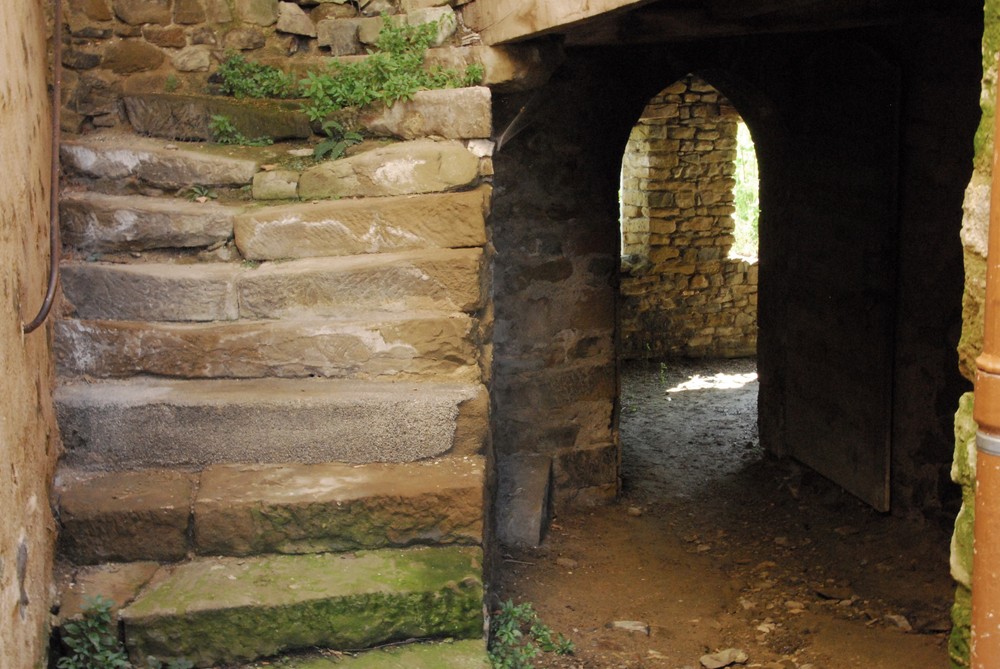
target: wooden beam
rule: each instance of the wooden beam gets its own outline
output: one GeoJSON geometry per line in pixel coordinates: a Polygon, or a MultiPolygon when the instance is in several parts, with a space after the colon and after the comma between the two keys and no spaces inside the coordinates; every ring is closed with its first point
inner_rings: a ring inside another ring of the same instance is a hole
{"type": "Polygon", "coordinates": [[[576,25],[609,13],[631,9],[648,3],[653,0],[476,0],[464,7],[463,14],[466,25],[478,32],[486,44],[493,45],[535,37],[576,25]]]}

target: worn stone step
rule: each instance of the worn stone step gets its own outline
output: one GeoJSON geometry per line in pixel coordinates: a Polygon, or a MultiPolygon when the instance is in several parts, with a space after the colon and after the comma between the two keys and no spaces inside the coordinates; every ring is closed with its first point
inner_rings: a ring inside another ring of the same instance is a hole
{"type": "Polygon", "coordinates": [[[408,100],[401,100],[389,107],[379,104],[362,110],[359,121],[368,133],[409,140],[427,137],[437,137],[447,139],[488,139],[492,132],[491,93],[486,86],[418,91],[408,100]]]}
{"type": "Polygon", "coordinates": [[[480,159],[457,140],[438,141],[419,139],[375,148],[346,158],[322,162],[305,170],[299,178],[297,190],[299,198],[308,199],[352,197],[378,197],[450,191],[475,184],[480,175],[480,159]]]}
{"type": "Polygon", "coordinates": [[[245,257],[258,260],[350,255],[399,251],[423,248],[458,248],[483,246],[485,242],[485,217],[490,195],[490,187],[482,187],[475,190],[451,193],[378,198],[347,199],[255,208],[235,217],[235,243],[245,257]]]}
{"type": "Polygon", "coordinates": [[[144,374],[189,378],[325,377],[366,379],[393,378],[400,380],[423,378],[457,381],[478,381],[480,377],[474,334],[474,320],[462,313],[412,313],[408,314],[375,314],[365,319],[342,321],[319,319],[282,321],[239,321],[204,323],[170,323],[94,320],[58,320],[56,327],[56,357],[61,373],[110,378],[144,374]]]}
{"type": "Polygon", "coordinates": [[[201,203],[178,198],[163,198],[132,195],[119,196],[92,192],[65,192],[60,199],[60,220],[64,244],[82,251],[95,252],[138,251],[154,249],[203,247],[224,241],[233,235],[234,217],[241,209],[211,202],[201,203]]]}
{"type": "Polygon", "coordinates": [[[123,96],[123,100],[130,124],[136,132],[150,136],[174,140],[209,141],[215,139],[211,128],[212,116],[225,116],[237,132],[251,139],[267,137],[273,140],[304,139],[313,136],[309,121],[299,102],[292,101],[248,99],[241,100],[230,97],[171,93],[142,93],[123,96]]]}
{"type": "Polygon", "coordinates": [[[112,470],[233,463],[406,462],[450,453],[462,455],[480,453],[487,431],[487,405],[485,389],[479,384],[420,382],[395,383],[330,379],[174,380],[142,377],[128,380],[64,383],[56,389],[57,415],[66,452],[64,458],[69,467],[112,470]]]}
{"type": "Polygon", "coordinates": [[[472,639],[482,636],[482,552],[478,547],[430,547],[420,548],[246,558],[201,559],[162,568],[131,603],[120,611],[130,658],[138,666],[145,666],[149,655],[166,660],[183,657],[200,666],[251,660],[288,650],[313,647],[357,650],[400,639],[445,637],[472,639]]]}
{"type": "Polygon", "coordinates": [[[61,556],[79,565],[111,561],[177,561],[189,554],[236,556],[269,553],[303,553],[446,544],[478,545],[482,542],[484,462],[482,456],[461,456],[401,464],[243,464],[211,465],[200,471],[157,469],[110,472],[95,472],[62,467],[56,476],[55,491],[61,528],[59,536],[61,556]]]}
{"type": "Polygon", "coordinates": [[[61,144],[60,155],[64,170],[95,179],[119,180],[133,177],[153,186],[172,189],[188,188],[194,185],[209,186],[239,186],[251,183],[254,175],[258,170],[258,160],[252,157],[262,153],[244,150],[240,147],[194,144],[172,144],[131,134],[115,133],[96,133],[72,139],[64,139],[61,144]]]}
{"type": "Polygon", "coordinates": [[[400,312],[411,311],[475,311],[482,306],[481,268],[482,248],[438,249],[265,263],[257,267],[234,263],[169,264],[161,263],[123,264],[75,262],[62,262],[62,286],[73,315],[86,319],[173,321],[199,321],[274,318],[349,318],[368,311],[400,312]]]}
{"type": "Polygon", "coordinates": [[[455,641],[414,643],[396,647],[369,651],[351,656],[333,658],[320,655],[310,655],[290,657],[283,661],[282,669],[490,669],[491,665],[488,658],[484,640],[460,640],[455,641]]]}

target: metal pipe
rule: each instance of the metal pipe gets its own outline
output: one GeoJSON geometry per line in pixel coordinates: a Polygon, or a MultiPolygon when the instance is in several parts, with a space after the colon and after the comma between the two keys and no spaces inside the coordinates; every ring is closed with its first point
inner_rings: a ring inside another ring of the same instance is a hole
{"type": "MultiPolygon", "coordinates": [[[[1000,113],[995,123],[987,263],[983,351],[976,361],[977,367],[975,390],[974,417],[978,424],[977,441],[971,646],[971,666],[975,669],[992,669],[1000,666],[1000,325],[997,321],[1000,317],[1000,113]]],[[[1000,87],[998,87],[998,111],[1000,111],[1000,87]]]]}
{"type": "Polygon", "coordinates": [[[47,290],[38,314],[28,323],[22,325],[22,332],[28,335],[42,325],[50,313],[55,297],[58,280],[59,260],[61,245],[59,223],[59,174],[60,170],[59,155],[61,115],[61,83],[62,71],[61,60],[62,38],[62,0],[55,0],[53,31],[52,67],[53,79],[51,123],[50,215],[49,219],[50,235],[50,252],[49,275],[47,290]]]}

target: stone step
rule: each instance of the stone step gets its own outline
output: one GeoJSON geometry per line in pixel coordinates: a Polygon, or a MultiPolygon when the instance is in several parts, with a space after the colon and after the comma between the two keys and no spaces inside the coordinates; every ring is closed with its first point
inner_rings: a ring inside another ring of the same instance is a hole
{"type": "Polygon", "coordinates": [[[462,640],[460,641],[415,643],[389,648],[369,651],[351,656],[335,658],[319,655],[294,656],[283,660],[282,669],[490,669],[491,665],[487,655],[486,645],[483,640],[462,640]]]}
{"type": "Polygon", "coordinates": [[[400,251],[422,248],[456,248],[484,246],[485,242],[485,217],[491,191],[489,187],[482,187],[475,190],[451,193],[392,197],[335,200],[256,208],[247,211],[235,218],[235,243],[244,257],[256,260],[334,256],[400,251]]]}
{"type": "Polygon", "coordinates": [[[189,248],[204,247],[227,240],[233,235],[234,217],[241,209],[211,202],[201,203],[178,198],[164,198],[133,195],[110,195],[93,192],[64,192],[60,201],[60,217],[63,240],[66,245],[85,252],[104,252],[137,251],[166,248],[189,248]]]}
{"type": "Polygon", "coordinates": [[[88,135],[62,141],[60,152],[63,169],[68,172],[96,179],[119,180],[133,177],[149,185],[171,189],[187,188],[196,185],[205,186],[241,186],[251,183],[259,164],[256,155],[271,155],[272,152],[254,152],[235,147],[199,144],[174,144],[130,134],[107,132],[88,135]]]}
{"type": "Polygon", "coordinates": [[[427,138],[395,143],[366,151],[341,159],[322,162],[305,170],[298,179],[297,194],[302,199],[314,199],[356,197],[379,197],[448,191],[467,187],[476,183],[480,176],[480,159],[461,142],[456,140],[434,141],[427,138]]]}
{"type": "Polygon", "coordinates": [[[190,554],[236,556],[269,553],[304,553],[447,544],[480,545],[483,531],[484,465],[482,456],[464,456],[400,464],[244,464],[210,465],[202,471],[159,469],[112,472],[91,472],[62,467],[56,476],[55,490],[61,528],[59,536],[61,556],[79,565],[111,561],[177,561],[190,554]]]}
{"type": "Polygon", "coordinates": [[[408,314],[376,314],[361,320],[335,321],[317,319],[281,321],[238,321],[203,323],[167,323],[95,320],[58,320],[56,327],[55,350],[60,373],[112,378],[143,374],[189,378],[212,378],[307,377],[409,380],[419,378],[477,382],[480,378],[473,320],[467,314],[412,313],[408,314]]]}
{"type": "Polygon", "coordinates": [[[277,555],[264,557],[199,559],[161,569],[131,603],[119,612],[130,657],[135,666],[145,666],[149,655],[168,660],[184,657],[198,666],[247,661],[288,650],[309,648],[358,649],[413,638],[443,638],[475,639],[482,637],[482,553],[479,547],[430,547],[356,552],[348,554],[277,555]]]}
{"type": "Polygon", "coordinates": [[[413,382],[398,383],[328,379],[174,380],[140,377],[129,380],[63,383],[56,390],[57,412],[68,466],[89,469],[119,470],[232,463],[405,462],[447,454],[469,455],[481,452],[488,429],[486,390],[480,384],[413,382]]]}
{"type": "Polygon", "coordinates": [[[377,310],[388,312],[420,311],[474,311],[482,307],[481,268],[483,252],[481,248],[438,249],[265,263],[256,268],[234,263],[169,264],[163,263],[126,264],[62,262],[62,287],[74,315],[84,319],[174,321],[198,321],[275,318],[351,318],[354,314],[377,310]]]}
{"type": "Polygon", "coordinates": [[[309,121],[299,102],[274,100],[241,100],[230,97],[171,93],[143,93],[124,96],[123,100],[130,124],[135,131],[144,135],[173,140],[208,141],[215,139],[211,128],[212,116],[224,116],[238,132],[250,139],[268,136],[271,140],[304,139],[313,136],[309,121]]]}

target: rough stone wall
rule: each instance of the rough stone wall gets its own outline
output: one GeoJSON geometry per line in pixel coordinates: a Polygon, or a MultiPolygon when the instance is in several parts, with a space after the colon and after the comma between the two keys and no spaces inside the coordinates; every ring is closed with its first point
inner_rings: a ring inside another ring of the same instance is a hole
{"type": "Polygon", "coordinates": [[[51,322],[31,334],[22,336],[21,323],[34,318],[44,294],[47,277],[50,138],[46,84],[47,50],[43,3],[0,0],[4,20],[0,32],[0,154],[4,159],[5,178],[0,183],[0,325],[0,374],[4,380],[4,391],[0,397],[0,618],[0,665],[14,669],[44,666],[50,603],[50,585],[54,528],[49,503],[49,485],[56,455],[55,424],[51,401],[52,367],[50,360],[51,322]]]}
{"type": "MultiPolygon", "coordinates": [[[[976,369],[975,359],[981,353],[983,340],[986,262],[991,184],[998,54],[1000,50],[1000,0],[986,0],[982,43],[983,71],[980,102],[982,115],[975,139],[974,170],[966,191],[961,239],[965,271],[961,338],[958,346],[959,368],[966,379],[973,383],[976,369]]],[[[955,413],[954,436],[955,449],[951,477],[962,489],[962,506],[956,519],[951,548],[951,573],[957,584],[955,603],[952,610],[953,628],[949,641],[950,664],[956,668],[969,666],[976,461],[975,433],[977,428],[973,418],[974,392],[963,394],[955,413]]]]}
{"type": "Polygon", "coordinates": [[[700,357],[731,357],[756,353],[757,261],[728,257],[733,243],[736,136],[739,115],[729,101],[705,81],[689,75],[665,89],[650,101],[632,130],[623,159],[621,195],[622,206],[621,353],[625,358],[700,357]]]}
{"type": "MultiPolygon", "coordinates": [[[[411,23],[439,22],[438,45],[457,45],[478,40],[461,25],[460,15],[450,5],[426,0],[369,0],[358,3],[262,0],[68,0],[66,15],[68,33],[64,41],[64,130],[76,132],[82,128],[115,126],[126,120],[120,99],[123,94],[172,92],[201,94],[211,90],[210,75],[229,52],[239,53],[251,60],[277,65],[303,76],[309,69],[322,70],[330,56],[360,56],[377,41],[383,12],[411,23]]],[[[450,54],[442,64],[464,70],[463,56],[450,54]]]]}

